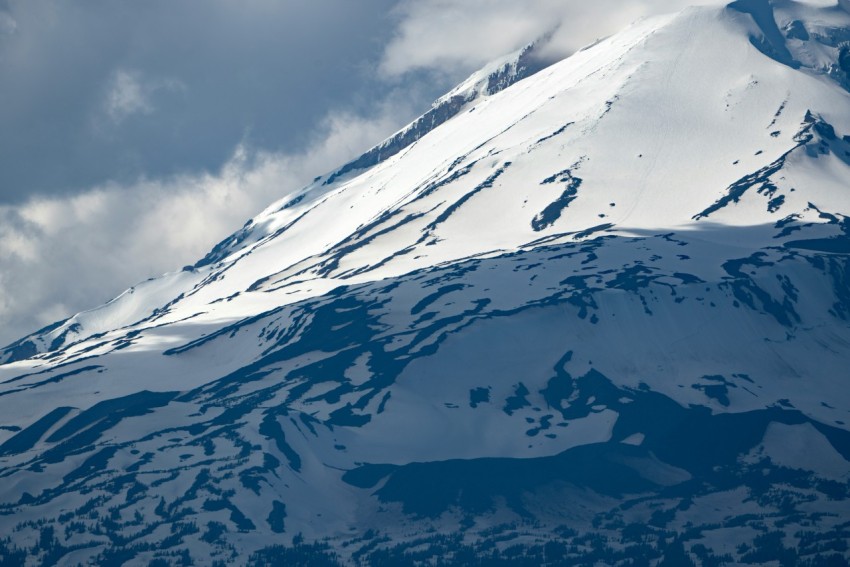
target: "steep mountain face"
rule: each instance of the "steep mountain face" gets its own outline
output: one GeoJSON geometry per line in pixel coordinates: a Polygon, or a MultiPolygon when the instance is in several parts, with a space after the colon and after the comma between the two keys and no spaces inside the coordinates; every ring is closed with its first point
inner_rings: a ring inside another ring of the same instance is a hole
{"type": "Polygon", "coordinates": [[[20,340],[3,351],[0,369],[0,526],[6,537],[0,556],[37,563],[254,562],[405,564],[410,562],[562,564],[669,563],[846,562],[850,557],[850,219],[850,14],[842,3],[741,0],[724,7],[696,8],[639,23],[556,64],[532,64],[528,49],[484,69],[437,102],[428,114],[364,156],[274,204],[192,266],[138,285],[111,302],[20,340]]]}
{"type": "Polygon", "coordinates": [[[497,94],[515,83],[532,75],[555,62],[540,54],[536,43],[531,43],[520,50],[490,64],[472,75],[463,83],[436,101],[430,110],[387,140],[371,149],[356,159],[346,164],[328,176],[322,185],[329,185],[341,177],[351,172],[374,166],[397,154],[434,129],[460,113],[485,96],[497,94]]]}

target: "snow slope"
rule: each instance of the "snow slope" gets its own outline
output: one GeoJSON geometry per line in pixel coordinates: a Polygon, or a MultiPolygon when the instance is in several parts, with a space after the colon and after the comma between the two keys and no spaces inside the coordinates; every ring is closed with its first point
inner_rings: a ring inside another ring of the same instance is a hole
{"type": "Polygon", "coordinates": [[[533,60],[531,47],[489,66],[436,102],[430,113],[353,162],[270,206],[192,267],[137,285],[111,302],[24,338],[2,351],[0,371],[0,525],[9,536],[0,554],[28,553],[32,562],[143,561],[189,555],[197,561],[268,561],[300,554],[352,562],[394,560],[414,550],[437,557],[483,556],[515,545],[525,557],[570,562],[689,557],[694,560],[753,561],[848,554],[838,543],[850,537],[850,375],[850,14],[842,3],[740,0],[727,6],[695,8],[641,22],[552,66],[533,60]]]}

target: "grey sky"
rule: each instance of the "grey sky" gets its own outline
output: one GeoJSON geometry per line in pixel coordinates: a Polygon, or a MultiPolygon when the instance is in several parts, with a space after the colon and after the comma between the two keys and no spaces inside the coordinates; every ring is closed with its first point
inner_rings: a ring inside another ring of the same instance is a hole
{"type": "Polygon", "coordinates": [[[363,110],[364,101],[373,98],[373,82],[367,79],[391,33],[386,14],[396,0],[281,0],[180,0],[89,0],[85,1],[13,0],[7,4],[7,19],[15,21],[14,30],[0,35],[0,201],[18,202],[34,193],[72,193],[107,180],[126,182],[140,177],[213,169],[221,165],[241,140],[269,150],[291,151],[305,145],[305,138],[331,107],[363,110]]]}
{"type": "Polygon", "coordinates": [[[687,4],[687,0],[595,0],[267,0],[0,0],[0,343],[6,343],[55,320],[102,303],[139,281],[190,263],[271,202],[367,149],[424,111],[434,99],[481,65],[557,28],[550,50],[564,55],[647,14],[670,11],[687,4]]]}

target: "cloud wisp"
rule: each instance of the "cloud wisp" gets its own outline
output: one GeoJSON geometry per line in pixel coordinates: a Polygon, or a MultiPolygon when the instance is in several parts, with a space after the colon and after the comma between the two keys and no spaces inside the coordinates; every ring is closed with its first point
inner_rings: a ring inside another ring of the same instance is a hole
{"type": "Polygon", "coordinates": [[[136,71],[124,69],[117,69],[109,81],[104,104],[106,113],[115,124],[120,124],[125,118],[138,114],[149,114],[155,111],[154,97],[160,92],[186,91],[186,86],[178,80],[172,79],[151,79],[136,71]]]}
{"type": "Polygon", "coordinates": [[[396,22],[395,32],[384,50],[379,69],[384,77],[399,77],[418,71],[457,76],[458,71],[471,72],[503,54],[511,52],[536,39],[547,36],[545,56],[555,59],[563,58],[598,39],[615,33],[629,24],[643,17],[672,12],[694,4],[719,3],[719,0],[635,0],[625,3],[618,0],[597,0],[590,2],[555,0],[473,0],[402,0],[393,11],[396,22]]]}

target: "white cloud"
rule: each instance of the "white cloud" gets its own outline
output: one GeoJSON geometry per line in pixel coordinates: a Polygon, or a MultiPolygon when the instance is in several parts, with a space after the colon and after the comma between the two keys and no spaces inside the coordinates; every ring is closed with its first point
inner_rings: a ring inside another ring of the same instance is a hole
{"type": "Polygon", "coordinates": [[[74,196],[35,199],[18,206],[0,206],[0,345],[6,344],[42,326],[104,302],[138,281],[193,263],[219,241],[272,202],[307,184],[318,174],[331,170],[391,133],[410,111],[403,97],[392,97],[382,104],[376,117],[366,118],[344,114],[331,114],[305,151],[288,155],[259,152],[240,146],[219,173],[174,176],[164,179],[144,179],[130,185],[105,184],[74,196]]]}
{"type": "Polygon", "coordinates": [[[119,122],[129,115],[140,113],[146,114],[154,111],[149,98],[149,89],[144,89],[137,74],[122,70],[118,70],[112,77],[107,96],[106,105],[106,111],[115,122],[119,122]]]}
{"type": "Polygon", "coordinates": [[[420,69],[454,71],[459,65],[469,70],[479,67],[498,56],[514,50],[555,24],[550,14],[552,2],[536,0],[529,2],[518,2],[514,0],[467,0],[460,2],[449,0],[423,0],[403,2],[396,11],[400,19],[396,35],[386,48],[380,69],[386,75],[397,75],[420,69]]]}
{"type": "Polygon", "coordinates": [[[181,90],[185,88],[180,82],[173,79],[151,79],[144,77],[140,72],[123,69],[117,69],[110,78],[105,101],[105,109],[107,114],[115,123],[119,123],[129,116],[136,114],[151,114],[154,110],[153,97],[159,91],[172,91],[181,90]]]}
{"type": "Polygon", "coordinates": [[[563,57],[598,39],[612,34],[641,17],[676,11],[690,5],[710,3],[719,0],[633,0],[629,2],[618,0],[595,0],[591,2],[571,0],[435,0],[404,0],[396,10],[398,25],[396,33],[387,46],[379,69],[385,77],[398,77],[410,72],[424,70],[452,76],[473,71],[490,61],[554,31],[547,47],[549,56],[563,57]]]}

